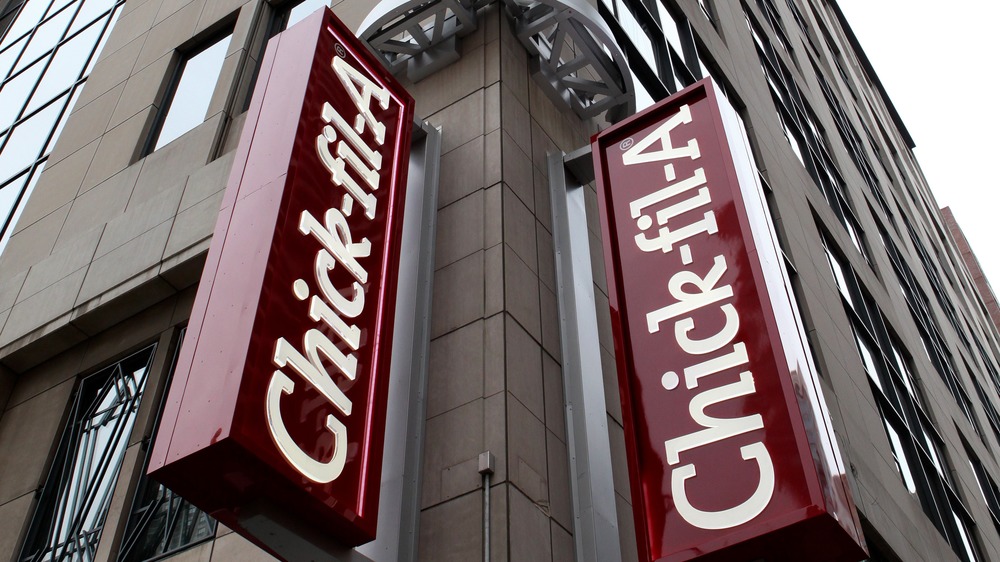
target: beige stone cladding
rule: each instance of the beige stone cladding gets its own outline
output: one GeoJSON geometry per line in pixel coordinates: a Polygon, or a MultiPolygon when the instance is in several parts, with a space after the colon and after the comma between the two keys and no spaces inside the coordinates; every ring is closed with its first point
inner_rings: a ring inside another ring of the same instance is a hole
{"type": "MultiPolygon", "coordinates": [[[[785,256],[852,489],[870,544],[888,560],[959,561],[958,550],[927,516],[926,497],[910,489],[883,420],[888,399],[880,396],[856,341],[862,319],[840,289],[824,247],[837,254],[882,315],[879,321],[906,355],[924,405],[916,415],[939,446],[949,474],[937,474],[930,460],[919,468],[945,484],[937,508],[969,512],[972,540],[985,560],[1000,559],[1000,520],[987,503],[968,454],[974,454],[989,474],[999,474],[1000,418],[994,423],[988,407],[1000,403],[987,372],[1000,346],[957,251],[945,235],[931,195],[913,157],[910,138],[831,1],[589,0],[593,7],[643,5],[681,21],[691,42],[658,64],[683,56],[713,72],[743,118],[785,256]],[[841,180],[847,220],[816,182],[807,157],[796,153],[779,99],[765,75],[748,16],[802,95],[798,102],[841,180]],[[924,306],[940,327],[940,342],[967,397],[965,404],[926,348],[927,325],[917,325],[888,244],[900,247],[911,274],[904,284],[926,296],[924,306]],[[839,106],[858,135],[880,192],[874,191],[839,130],[839,106]],[[820,79],[832,84],[833,105],[824,96],[820,79]],[[856,220],[858,244],[844,223],[856,220]],[[969,382],[982,381],[983,397],[969,382]]],[[[153,368],[99,544],[97,560],[116,560],[179,332],[187,321],[243,123],[245,102],[271,18],[284,4],[277,0],[128,0],[0,258],[0,559],[17,558],[80,378],[155,342],[153,368]],[[147,142],[184,53],[232,28],[232,36],[204,122],[158,150],[146,153],[147,142]]],[[[575,560],[573,510],[556,279],[547,155],[585,147],[604,121],[584,121],[554,104],[532,78],[531,62],[500,2],[481,9],[477,29],[458,43],[460,59],[419,82],[405,84],[416,100],[416,116],[441,130],[442,140],[419,509],[418,559],[426,562],[479,560],[483,552],[483,481],[477,459],[487,450],[497,457],[490,488],[491,559],[514,562],[575,560]]],[[[585,189],[597,322],[622,560],[637,558],[596,193],[591,184],[585,189]]],[[[187,561],[270,560],[270,556],[221,526],[213,539],[170,558],[187,561]]],[[[333,0],[333,10],[356,30],[376,3],[370,0],[333,0]]],[[[642,65],[641,52],[626,52],[642,65]]]]}

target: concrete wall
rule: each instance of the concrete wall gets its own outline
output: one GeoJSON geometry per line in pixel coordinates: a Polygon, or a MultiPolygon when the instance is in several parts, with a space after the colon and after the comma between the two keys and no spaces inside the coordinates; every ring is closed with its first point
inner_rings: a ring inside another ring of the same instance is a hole
{"type": "MultiPolygon", "coordinates": [[[[272,6],[261,0],[129,0],[0,260],[0,556],[16,556],[52,455],[78,378],[146,344],[159,342],[154,369],[101,543],[100,560],[114,557],[143,460],[143,439],[148,436],[179,329],[186,322],[243,121],[242,108],[272,6]],[[206,122],[145,158],[141,152],[181,52],[228,24],[235,30],[206,122]]],[[[482,482],[476,459],[487,450],[498,460],[491,488],[493,560],[573,560],[573,527],[546,155],[553,150],[571,151],[586,144],[598,127],[554,106],[531,79],[528,56],[496,4],[480,14],[480,28],[460,41],[461,60],[417,84],[406,84],[418,102],[416,116],[440,127],[443,134],[418,558],[426,561],[475,560],[482,555],[482,482]]],[[[962,436],[968,436],[981,459],[996,474],[992,437],[977,438],[926,357],[873,224],[885,222],[838,137],[807,56],[830,57],[828,47],[809,46],[782,2],[777,2],[796,50],[786,58],[830,140],[869,241],[869,261],[854,251],[851,241],[786,142],[739,3],[714,1],[715,26],[692,0],[677,3],[701,39],[705,54],[725,77],[746,120],[760,167],[774,191],[771,201],[786,253],[796,268],[795,283],[859,509],[880,545],[905,560],[952,560],[956,558],[899,477],[820,239],[820,227],[844,253],[912,355],[935,421],[947,447],[958,491],[978,521],[980,543],[989,558],[997,557],[1000,543],[963,454],[962,436]]],[[[622,559],[636,558],[622,425],[595,194],[589,185],[586,197],[622,559]]],[[[905,169],[887,165],[879,173],[886,189],[898,194],[899,216],[927,216],[919,206],[925,186],[900,135],[889,125],[881,150],[900,153],[905,169]]],[[[262,560],[270,557],[222,527],[215,539],[175,557],[180,560],[262,560]]],[[[355,30],[374,3],[364,0],[333,1],[337,14],[355,30]]],[[[956,278],[948,298],[971,304],[970,283],[956,278]]],[[[995,333],[970,311],[977,336],[995,348],[995,333]]],[[[946,325],[952,353],[972,366],[977,364],[946,325]]],[[[865,120],[890,121],[882,101],[860,112],[865,120]]],[[[929,229],[920,233],[928,247],[942,246],[929,229]]],[[[849,67],[868,96],[857,60],[849,67]]],[[[909,240],[893,232],[893,238],[913,256],[909,240]]]]}

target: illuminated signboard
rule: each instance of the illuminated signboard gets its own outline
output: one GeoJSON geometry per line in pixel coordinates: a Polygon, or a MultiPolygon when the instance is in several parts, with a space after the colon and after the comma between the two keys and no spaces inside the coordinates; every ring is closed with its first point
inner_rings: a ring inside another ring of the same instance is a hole
{"type": "Polygon", "coordinates": [[[595,137],[594,144],[611,308],[637,534],[641,560],[859,560],[865,558],[860,526],[773,230],[738,116],[707,79],[595,137]]]}
{"type": "Polygon", "coordinates": [[[149,468],[151,475],[266,549],[288,558],[287,544],[302,539],[320,544],[332,537],[338,545],[354,546],[375,538],[397,280],[402,213],[413,110],[412,99],[329,10],[321,10],[270,42],[263,62],[159,430],[149,468]]]}

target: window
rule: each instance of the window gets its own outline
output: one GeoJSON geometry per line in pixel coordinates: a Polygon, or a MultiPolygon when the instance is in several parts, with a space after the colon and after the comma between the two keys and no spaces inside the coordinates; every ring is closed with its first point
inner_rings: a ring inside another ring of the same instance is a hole
{"type": "Polygon", "coordinates": [[[43,168],[59,134],[118,16],[124,0],[83,0],[51,2],[47,0],[0,2],[0,252],[6,244],[21,209],[43,168]]]}
{"type": "Polygon", "coordinates": [[[637,107],[640,108],[690,85],[708,74],[702,69],[706,66],[699,56],[696,37],[687,18],[667,4],[667,0],[602,0],[599,9],[621,47],[626,54],[637,90],[637,107]]]}
{"type": "Polygon", "coordinates": [[[968,443],[963,442],[972,468],[975,475],[977,484],[986,504],[995,528],[1000,532],[1000,489],[983,464],[973,452],[968,443]]]}
{"type": "Polygon", "coordinates": [[[970,354],[972,350],[969,345],[967,337],[958,320],[956,311],[938,272],[937,266],[909,221],[905,221],[904,223],[927,277],[931,284],[932,291],[950,323],[963,342],[970,354]]]}
{"type": "Polygon", "coordinates": [[[890,219],[894,218],[892,211],[889,206],[870,160],[864,150],[859,135],[851,123],[847,114],[817,65],[813,62],[813,69],[820,85],[821,90],[827,103],[842,141],[850,156],[876,200],[879,206],[890,219]]]}
{"type": "MultiPolygon", "coordinates": [[[[926,294],[919,286],[912,271],[905,261],[898,247],[888,233],[880,227],[879,232],[892,264],[901,290],[918,330],[925,351],[936,371],[945,383],[969,422],[978,429],[978,423],[972,411],[971,403],[955,368],[953,356],[949,350],[942,335],[940,326],[930,307],[930,303],[926,294]]],[[[922,247],[916,239],[914,240],[919,253],[922,247]]]]}
{"type": "Polygon", "coordinates": [[[231,38],[231,31],[224,36],[216,38],[200,50],[186,56],[179,66],[173,89],[164,105],[164,109],[156,135],[150,151],[154,151],[176,139],[204,121],[217,83],[231,38]]]}
{"type": "Polygon", "coordinates": [[[712,9],[709,3],[709,0],[698,0],[699,6],[702,12],[707,19],[714,24],[715,20],[712,9]]]}
{"type": "Polygon", "coordinates": [[[94,560],[101,534],[145,386],[154,350],[152,346],[83,379],[79,384],[57,453],[45,482],[19,561],[64,560],[94,560]]]}
{"type": "Polygon", "coordinates": [[[807,103],[793,76],[774,48],[767,40],[762,28],[751,18],[749,10],[744,5],[744,12],[766,80],[770,88],[778,119],[793,152],[804,166],[861,255],[868,259],[861,226],[841,176],[831,156],[826,137],[812,109],[807,103]]]}
{"type": "MultiPolygon", "coordinates": [[[[145,476],[145,466],[148,462],[148,456],[137,489],[118,558],[122,562],[135,562],[159,559],[178,552],[214,537],[216,529],[216,521],[208,515],[162,485],[145,476]]],[[[174,355],[171,373],[176,366],[179,349],[174,355]]],[[[179,341],[185,338],[182,330],[179,341]]],[[[162,412],[163,402],[158,409],[162,412]]],[[[161,400],[166,400],[166,392],[161,400]]],[[[153,436],[157,432],[154,426],[153,436]]],[[[152,450],[150,445],[148,453],[152,450]]]]}
{"type": "MultiPolygon", "coordinates": [[[[956,490],[947,458],[944,454],[944,442],[929,416],[921,394],[912,376],[910,361],[881,311],[862,287],[854,271],[832,249],[825,237],[824,244],[833,276],[842,294],[845,311],[850,319],[862,365],[865,369],[889,445],[893,461],[905,488],[918,499],[924,512],[959,557],[966,562],[975,562],[982,559],[971,536],[972,519],[956,490]]],[[[972,409],[963,392],[959,406],[972,409]]]]}
{"type": "MultiPolygon", "coordinates": [[[[756,3],[763,16],[772,29],[779,44],[783,50],[791,55],[792,50],[790,42],[785,31],[783,23],[776,7],[771,0],[757,0],[756,3]]],[[[795,57],[791,57],[793,61],[795,57]]]]}
{"type": "Polygon", "coordinates": [[[1000,414],[993,404],[986,390],[977,379],[973,371],[969,368],[972,382],[991,428],[997,438],[1000,443],[1000,414]]]}

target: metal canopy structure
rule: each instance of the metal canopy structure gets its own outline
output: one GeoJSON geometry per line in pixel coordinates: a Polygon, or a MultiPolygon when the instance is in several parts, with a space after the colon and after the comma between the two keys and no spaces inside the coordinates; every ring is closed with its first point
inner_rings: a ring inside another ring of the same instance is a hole
{"type": "Polygon", "coordinates": [[[458,40],[477,29],[479,10],[495,2],[502,3],[519,40],[531,55],[531,68],[536,81],[553,101],[585,120],[606,113],[609,120],[615,121],[634,112],[635,105],[632,80],[624,56],[595,7],[582,0],[385,0],[378,4],[361,26],[360,37],[366,41],[392,72],[416,82],[460,59],[458,40]]]}

